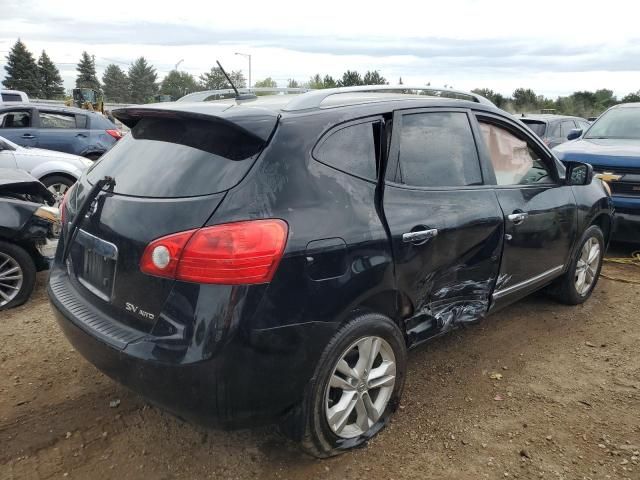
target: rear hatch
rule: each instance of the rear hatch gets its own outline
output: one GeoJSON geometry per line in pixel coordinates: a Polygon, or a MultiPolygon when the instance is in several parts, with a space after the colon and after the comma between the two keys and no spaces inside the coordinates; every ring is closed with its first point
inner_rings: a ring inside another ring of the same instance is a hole
{"type": "Polygon", "coordinates": [[[174,284],[174,280],[143,274],[140,269],[140,260],[147,245],[153,240],[166,235],[202,227],[216,210],[228,190],[237,185],[248,172],[267,143],[277,122],[277,114],[244,108],[241,114],[213,105],[209,113],[150,108],[122,109],[113,113],[132,130],[94,165],[79,181],[67,201],[68,220],[72,220],[94,184],[106,176],[114,177],[115,185],[107,191],[99,192],[79,226],[78,233],[69,251],[70,276],[77,288],[95,306],[128,325],[143,331],[151,330],[174,284]]]}

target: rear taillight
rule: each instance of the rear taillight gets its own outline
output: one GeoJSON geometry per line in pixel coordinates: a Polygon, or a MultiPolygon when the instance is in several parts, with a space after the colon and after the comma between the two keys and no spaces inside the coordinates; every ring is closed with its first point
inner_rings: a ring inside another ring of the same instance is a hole
{"type": "Polygon", "coordinates": [[[114,129],[105,130],[107,131],[105,132],[117,140],[121,139],[122,137],[122,132],[121,134],[120,130],[114,129]]]}
{"type": "Polygon", "coordinates": [[[284,221],[276,219],[266,219],[225,224],[177,233],[154,240],[145,249],[140,264],[141,271],[151,275],[198,283],[221,284],[257,284],[271,281],[283,254],[288,234],[288,226],[284,221]]]}

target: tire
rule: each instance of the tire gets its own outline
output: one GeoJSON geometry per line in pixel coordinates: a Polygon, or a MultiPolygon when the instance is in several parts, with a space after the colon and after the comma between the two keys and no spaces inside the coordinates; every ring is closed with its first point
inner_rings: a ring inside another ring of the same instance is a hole
{"type": "Polygon", "coordinates": [[[50,176],[44,177],[41,181],[49,191],[51,191],[56,199],[55,207],[59,205],[66,192],[76,181],[72,178],[60,175],[52,175],[50,176]]]}
{"type": "Polygon", "coordinates": [[[556,299],[562,303],[569,305],[576,305],[581,304],[587,300],[591,295],[597,283],[601,269],[605,250],[605,243],[602,231],[598,226],[592,225],[583,233],[571,263],[567,272],[554,283],[550,286],[549,290],[556,299]],[[588,268],[584,266],[584,259],[588,259],[588,255],[585,257],[585,250],[592,251],[591,248],[597,248],[598,252],[598,258],[588,264],[588,268]],[[580,285],[581,274],[585,281],[581,290],[580,285]],[[587,247],[588,242],[591,246],[587,247]],[[591,279],[590,283],[587,279],[591,279]]]}
{"type": "Polygon", "coordinates": [[[95,161],[99,159],[102,155],[102,153],[94,152],[95,153],[90,153],[85,155],[85,158],[95,161]]]}
{"type": "Polygon", "coordinates": [[[293,431],[302,433],[296,437],[305,452],[320,459],[333,456],[363,445],[386,425],[399,404],[404,385],[407,353],[405,340],[398,326],[386,316],[374,313],[362,313],[341,327],[328,344],[320,358],[314,375],[307,387],[302,405],[293,418],[293,431]],[[379,351],[373,358],[373,365],[367,366],[367,358],[371,362],[370,348],[377,345],[379,351]],[[346,363],[350,368],[346,369],[341,361],[346,356],[346,363]],[[352,378],[344,374],[345,369],[353,373],[352,378]],[[361,372],[360,379],[356,381],[357,371],[361,372]],[[330,424],[329,415],[335,420],[330,424]]]}
{"type": "Polygon", "coordinates": [[[27,251],[15,244],[0,241],[0,311],[21,305],[27,301],[33,290],[36,277],[36,267],[34,261],[27,251]],[[17,279],[18,275],[22,278],[17,279]]]}

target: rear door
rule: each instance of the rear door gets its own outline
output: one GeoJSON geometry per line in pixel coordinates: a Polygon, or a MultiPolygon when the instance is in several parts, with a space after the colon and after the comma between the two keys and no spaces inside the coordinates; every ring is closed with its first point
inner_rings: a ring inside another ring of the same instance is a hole
{"type": "Polygon", "coordinates": [[[526,130],[500,117],[478,112],[477,117],[483,140],[481,144],[486,156],[490,158],[497,184],[495,190],[505,218],[505,240],[498,282],[493,296],[497,306],[525,295],[562,273],[575,238],[577,225],[576,206],[571,188],[560,178],[554,161],[526,130]]]}
{"type": "Polygon", "coordinates": [[[85,150],[88,140],[88,134],[86,130],[86,117],[72,113],[52,110],[39,110],[38,118],[39,120],[39,136],[37,144],[38,147],[67,153],[78,154],[85,150]],[[84,128],[79,128],[78,121],[84,124],[84,128]],[[84,117],[84,123],[82,119],[78,120],[78,117],[84,117]]]}
{"type": "Polygon", "coordinates": [[[37,143],[38,132],[35,126],[34,109],[26,108],[16,108],[14,109],[6,109],[0,110],[0,135],[19,145],[27,147],[35,147],[37,143]]]}
{"type": "Polygon", "coordinates": [[[420,109],[395,112],[383,200],[384,213],[391,236],[398,288],[408,299],[411,310],[407,328],[412,344],[464,323],[479,320],[488,309],[491,291],[497,277],[503,234],[503,217],[492,187],[485,185],[488,172],[481,167],[475,141],[479,134],[473,127],[466,109],[420,109]]]}

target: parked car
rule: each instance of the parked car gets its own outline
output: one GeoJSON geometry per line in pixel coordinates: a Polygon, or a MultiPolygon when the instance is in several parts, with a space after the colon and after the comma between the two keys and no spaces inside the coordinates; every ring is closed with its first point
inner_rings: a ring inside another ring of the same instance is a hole
{"type": "Polygon", "coordinates": [[[614,239],[622,241],[640,243],[640,103],[629,103],[613,106],[604,113],[586,130],[578,129],[571,132],[568,137],[571,141],[557,147],[553,150],[561,161],[580,161],[592,164],[595,171],[608,182],[612,191],[612,198],[616,213],[614,239]]]}
{"type": "Polygon", "coordinates": [[[54,202],[53,195],[37,180],[26,172],[20,170],[0,168],[0,311],[20,305],[27,301],[33,290],[36,272],[48,269],[57,246],[60,223],[58,209],[51,206],[54,202]]]}
{"type": "Polygon", "coordinates": [[[47,287],[59,325],[77,350],[105,373],[182,417],[207,424],[234,427],[275,420],[313,456],[332,456],[364,443],[386,425],[400,401],[406,373],[407,349],[451,330],[472,323],[546,285],[561,302],[578,305],[588,299],[596,284],[612,221],[611,201],[600,179],[593,181],[591,166],[578,162],[559,163],[533,132],[479,95],[467,94],[464,100],[424,95],[401,95],[376,86],[320,90],[300,95],[205,103],[169,103],[118,109],[113,114],[133,130],[88,170],[64,198],[61,241],[47,287]]]}
{"type": "Polygon", "coordinates": [[[72,107],[33,104],[0,105],[0,135],[21,146],[43,148],[78,155],[94,160],[98,158],[115,144],[121,137],[121,133],[113,123],[99,113],[72,107]]]}
{"type": "Polygon", "coordinates": [[[24,92],[16,90],[10,90],[2,89],[0,92],[0,107],[4,104],[8,104],[16,102],[21,103],[29,103],[28,95],[24,92]]]}
{"type": "Polygon", "coordinates": [[[524,114],[519,119],[538,135],[549,148],[552,148],[567,141],[567,137],[570,131],[578,128],[585,129],[589,126],[589,122],[585,118],[560,115],[548,114],[524,114]]]}
{"type": "Polygon", "coordinates": [[[0,168],[12,168],[24,170],[32,175],[46,186],[56,198],[56,204],[60,202],[69,187],[73,185],[87,167],[93,164],[91,160],[78,156],[55,151],[36,148],[28,148],[22,147],[0,136],[0,168]]]}

